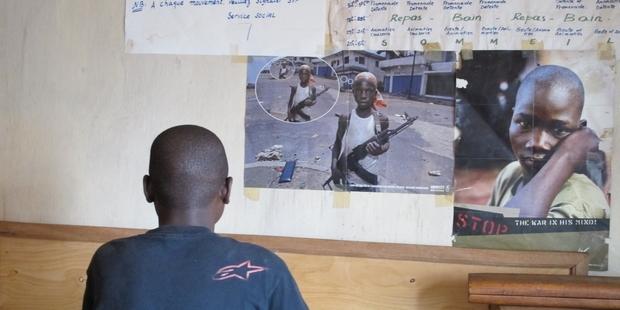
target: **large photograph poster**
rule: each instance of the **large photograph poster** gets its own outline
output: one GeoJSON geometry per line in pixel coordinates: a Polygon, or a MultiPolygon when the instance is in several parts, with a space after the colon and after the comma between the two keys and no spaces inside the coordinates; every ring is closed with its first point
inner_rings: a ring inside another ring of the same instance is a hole
{"type": "Polygon", "coordinates": [[[246,95],[245,187],[439,194],[452,193],[453,165],[454,82],[455,52],[373,51],[339,51],[321,58],[284,56],[280,57],[253,57],[249,59],[246,95]]]}
{"type": "Polygon", "coordinates": [[[455,181],[454,246],[512,249],[582,251],[591,253],[591,270],[605,270],[607,265],[607,244],[610,210],[611,159],[613,127],[614,81],[613,60],[601,59],[597,51],[475,51],[461,59],[457,75],[458,94],[456,108],[457,141],[455,151],[455,181]]]}

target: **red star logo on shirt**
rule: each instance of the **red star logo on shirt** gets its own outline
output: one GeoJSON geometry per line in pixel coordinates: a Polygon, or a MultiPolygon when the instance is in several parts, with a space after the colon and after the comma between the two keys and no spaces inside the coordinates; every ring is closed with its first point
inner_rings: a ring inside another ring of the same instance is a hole
{"type": "Polygon", "coordinates": [[[253,265],[249,259],[237,265],[231,265],[223,267],[218,270],[213,277],[214,280],[225,280],[231,278],[237,278],[243,280],[249,280],[251,274],[264,271],[267,269],[261,266],[253,265]]]}

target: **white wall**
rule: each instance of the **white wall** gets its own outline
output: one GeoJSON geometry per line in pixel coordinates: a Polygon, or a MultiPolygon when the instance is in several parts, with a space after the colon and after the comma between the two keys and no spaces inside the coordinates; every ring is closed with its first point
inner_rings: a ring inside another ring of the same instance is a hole
{"type": "Polygon", "coordinates": [[[349,208],[333,208],[333,193],[261,190],[259,201],[246,201],[243,190],[243,165],[245,85],[245,57],[231,57],[132,55],[124,53],[123,21],[124,7],[122,1],[4,1],[0,2],[5,27],[0,38],[6,51],[1,58],[3,64],[1,85],[6,88],[6,98],[2,98],[2,131],[6,133],[0,143],[2,163],[2,219],[14,221],[148,228],[156,226],[156,215],[142,197],[141,177],[147,171],[149,146],[154,137],[164,129],[177,124],[194,123],[214,130],[222,139],[228,151],[232,175],[235,179],[232,202],[216,229],[221,232],[298,236],[339,239],[436,244],[450,244],[451,212],[447,202],[436,208],[435,196],[386,195],[380,198],[369,194],[353,194],[349,208]]]}
{"type": "MultiPolygon", "coordinates": [[[[258,201],[246,200],[242,193],[245,83],[245,58],[232,57],[132,55],[124,53],[123,23],[124,1],[2,0],[0,7],[0,219],[12,221],[148,228],[156,226],[155,213],[142,197],[141,178],[147,168],[149,147],[153,138],[164,129],[177,124],[194,123],[214,130],[222,139],[228,151],[234,183],[233,201],[216,230],[223,232],[300,236],[340,239],[449,245],[450,241],[452,210],[442,197],[389,194],[381,195],[353,193],[348,208],[334,208],[332,193],[304,191],[283,191],[263,190],[258,201]]],[[[620,272],[620,237],[612,238],[610,266],[616,274],[620,272]]],[[[615,224],[620,224],[620,212],[612,212],[615,224]]],[[[612,235],[619,235],[617,226],[612,228],[612,235]]]]}
{"type": "MultiPolygon", "coordinates": [[[[230,162],[242,161],[243,131],[229,128],[243,129],[243,109],[245,64],[242,59],[190,56],[179,57],[173,56],[131,55],[124,53],[123,1],[1,1],[0,8],[4,25],[1,41],[4,48],[1,84],[8,88],[2,101],[3,127],[7,127],[1,146],[5,158],[2,163],[3,218],[7,220],[131,227],[149,227],[157,224],[151,209],[141,197],[141,176],[146,172],[149,144],[157,133],[174,124],[195,123],[211,128],[221,136],[230,152],[230,162]]],[[[233,166],[232,174],[241,176],[241,167],[233,166]]],[[[241,201],[238,190],[237,201],[241,201]]]]}

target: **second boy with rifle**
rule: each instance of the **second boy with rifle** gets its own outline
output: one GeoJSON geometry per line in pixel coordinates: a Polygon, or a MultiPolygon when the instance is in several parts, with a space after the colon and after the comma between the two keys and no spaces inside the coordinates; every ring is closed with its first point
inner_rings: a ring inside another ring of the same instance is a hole
{"type": "Polygon", "coordinates": [[[344,184],[350,191],[375,191],[374,185],[378,184],[376,173],[376,164],[378,156],[386,152],[390,146],[388,141],[379,142],[375,141],[366,144],[368,155],[358,161],[359,165],[354,173],[350,168],[338,163],[356,147],[374,136],[379,132],[388,128],[389,124],[388,118],[374,110],[374,104],[377,98],[377,79],[371,72],[362,72],[355,77],[352,87],[354,97],[357,107],[351,111],[350,115],[340,116],[335,140],[332,150],[331,177],[335,184],[344,184]],[[369,175],[375,178],[367,178],[369,175]]]}
{"type": "Polygon", "coordinates": [[[310,84],[311,72],[311,68],[307,65],[302,65],[299,69],[299,85],[291,87],[291,92],[288,104],[288,112],[285,121],[295,122],[304,121],[308,121],[312,118],[301,109],[314,105],[316,102],[316,88],[310,84]]]}

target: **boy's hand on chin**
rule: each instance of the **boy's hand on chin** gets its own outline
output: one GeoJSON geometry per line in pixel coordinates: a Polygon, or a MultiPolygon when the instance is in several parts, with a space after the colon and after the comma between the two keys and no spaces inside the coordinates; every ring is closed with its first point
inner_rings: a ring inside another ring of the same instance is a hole
{"type": "Polygon", "coordinates": [[[554,155],[563,156],[567,156],[566,157],[573,168],[575,170],[581,167],[585,162],[589,152],[597,151],[600,140],[594,131],[586,126],[569,135],[561,141],[554,155]]]}

